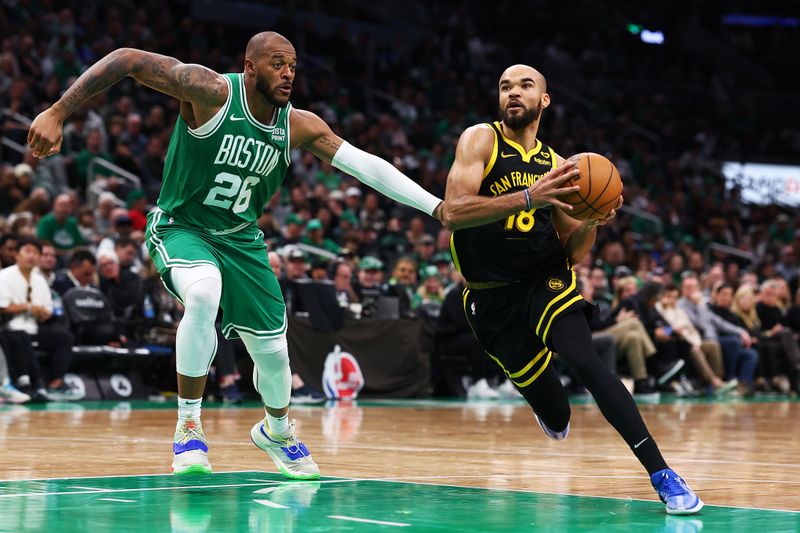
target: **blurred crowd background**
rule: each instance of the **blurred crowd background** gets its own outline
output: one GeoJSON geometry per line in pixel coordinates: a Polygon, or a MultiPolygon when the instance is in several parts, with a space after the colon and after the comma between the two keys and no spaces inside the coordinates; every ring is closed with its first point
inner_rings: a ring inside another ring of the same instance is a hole
{"type": "MultiPolygon", "coordinates": [[[[564,157],[587,150],[604,154],[616,164],[624,181],[626,207],[600,234],[593,252],[576,269],[586,298],[597,304],[596,339],[599,352],[641,398],[658,393],[791,394],[798,389],[800,222],[794,210],[775,204],[745,204],[737,188],[725,188],[722,161],[796,163],[800,157],[800,109],[793,76],[799,61],[800,35],[791,2],[771,2],[775,25],[723,24],[725,14],[753,12],[749,2],[679,2],[665,6],[580,1],[492,2],[318,2],[86,1],[2,0],[0,10],[0,263],[13,266],[18,246],[32,236],[45,243],[38,264],[58,296],[75,286],[97,288],[111,307],[114,322],[99,338],[82,338],[74,323],[63,323],[74,344],[167,345],[182,310],[163,290],[143,247],[145,216],[157,199],[168,141],[179,110],[178,102],[127,80],[94,98],[67,121],[61,154],[37,161],[24,148],[29,120],[56,100],[85,68],[118,47],[134,47],[158,52],[224,72],[242,71],[244,45],[253,33],[271,28],[291,39],[300,57],[292,104],[316,112],[345,140],[388,161],[441,198],[459,135],[467,126],[497,119],[497,77],[508,65],[523,61],[546,75],[553,104],[544,112],[539,137],[564,157]],[[663,32],[664,44],[646,44],[640,39],[642,27],[663,32]]],[[[459,306],[461,280],[450,262],[449,233],[432,219],[390,201],[305,152],[295,151],[283,188],[265,207],[258,222],[270,247],[273,267],[279,269],[291,312],[293,282],[302,278],[332,282],[338,301],[350,319],[368,319],[381,295],[399,299],[398,319],[425,320],[433,340],[433,392],[493,398],[513,391],[472,342],[459,306]]],[[[19,352],[17,336],[6,326],[4,344],[12,382],[35,398],[70,394],[60,378],[69,366],[47,353],[39,379],[31,376],[19,352]]],[[[219,379],[224,389],[234,383],[239,371],[225,363],[219,379]]],[[[565,369],[563,381],[580,391],[565,369]]]]}

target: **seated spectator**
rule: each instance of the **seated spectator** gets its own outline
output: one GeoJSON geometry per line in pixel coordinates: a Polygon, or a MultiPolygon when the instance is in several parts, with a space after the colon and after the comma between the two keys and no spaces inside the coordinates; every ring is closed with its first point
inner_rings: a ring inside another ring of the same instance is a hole
{"type": "MultiPolygon", "coordinates": [[[[725,320],[748,331],[758,345],[753,348],[759,353],[759,362],[761,358],[761,343],[757,336],[753,335],[750,328],[747,325],[733,310],[732,306],[734,302],[734,291],[733,286],[722,280],[714,285],[711,290],[711,300],[708,307],[716,314],[725,320]]],[[[740,383],[740,391],[745,395],[750,395],[754,389],[754,384],[755,374],[758,367],[758,361],[753,365],[750,360],[744,360],[738,369],[734,369],[735,374],[740,383]]]]}
{"type": "Polygon", "coordinates": [[[123,208],[114,208],[111,214],[113,222],[111,232],[104,238],[100,242],[97,248],[96,254],[98,258],[102,255],[115,253],[116,242],[122,238],[132,238],[134,232],[132,222],[127,213],[127,210],[123,208]]]}
{"type": "Polygon", "coordinates": [[[134,338],[136,332],[144,316],[143,303],[142,281],[140,277],[129,270],[120,268],[119,260],[116,254],[103,253],[98,256],[99,289],[111,302],[114,316],[120,326],[121,333],[128,339],[134,338]]]}
{"type": "MultiPolygon", "coordinates": [[[[643,399],[655,399],[658,395],[648,372],[646,360],[657,354],[655,346],[643,324],[634,311],[627,309],[621,303],[634,297],[637,291],[637,283],[634,277],[621,278],[617,284],[617,293],[613,308],[610,306],[604,314],[599,313],[590,322],[590,328],[594,339],[596,335],[609,335],[613,339],[615,356],[626,360],[630,374],[634,381],[633,394],[643,399]]],[[[588,282],[581,292],[590,303],[595,303],[593,292],[596,286],[596,282],[588,282]]]]}
{"type": "MultiPolygon", "coordinates": [[[[66,400],[77,399],[77,390],[63,380],[63,376],[69,368],[72,361],[72,352],[73,338],[67,329],[60,325],[52,325],[45,331],[40,331],[40,324],[48,320],[53,314],[53,307],[51,291],[48,283],[36,267],[40,258],[42,247],[40,242],[33,238],[25,237],[19,239],[17,245],[17,264],[0,271],[0,312],[14,315],[6,326],[9,330],[23,332],[38,344],[38,349],[47,355],[48,365],[45,371],[47,383],[47,397],[58,400],[66,400]]],[[[29,382],[23,392],[36,391],[43,383],[29,382]]]]}
{"type": "Polygon", "coordinates": [[[429,265],[420,271],[421,284],[417,289],[412,300],[412,308],[419,313],[431,318],[438,318],[439,313],[444,299],[444,291],[438,270],[435,265],[429,265]]]}
{"type": "Polygon", "coordinates": [[[114,251],[117,255],[121,270],[129,270],[137,275],[141,270],[142,261],[140,256],[141,246],[130,237],[124,236],[120,236],[115,240],[114,247],[114,251]]]}
{"type": "Polygon", "coordinates": [[[300,241],[311,246],[318,247],[336,254],[339,252],[339,245],[330,239],[326,237],[322,223],[319,218],[312,218],[306,225],[306,234],[300,241]]]}
{"type": "Polygon", "coordinates": [[[0,345],[0,399],[4,402],[8,402],[17,404],[30,402],[31,396],[20,391],[13,385],[8,368],[6,357],[1,344],[0,345]]]}
{"type": "Polygon", "coordinates": [[[52,287],[56,277],[57,257],[55,247],[48,242],[42,242],[42,252],[39,259],[38,268],[48,283],[48,285],[52,287]]]}
{"type": "Polygon", "coordinates": [[[17,245],[18,236],[13,233],[4,233],[0,238],[0,267],[5,268],[16,264],[17,245]]]}
{"type": "Polygon", "coordinates": [[[78,249],[70,257],[67,269],[56,272],[52,287],[57,293],[63,297],[67,291],[75,287],[86,287],[93,286],[96,281],[96,260],[94,254],[87,250],[78,249]]]}
{"type": "Polygon", "coordinates": [[[755,382],[756,390],[767,392],[774,390],[789,394],[791,388],[790,381],[786,374],[790,371],[789,359],[785,352],[783,344],[780,340],[764,330],[756,310],[756,299],[754,290],[751,285],[741,285],[734,295],[731,310],[740,319],[742,324],[747,328],[751,335],[757,338],[759,349],[758,376],[755,382]]]}
{"type": "Polygon", "coordinates": [[[417,281],[417,262],[409,256],[405,256],[398,259],[395,264],[390,279],[382,287],[382,294],[389,296],[395,296],[399,298],[400,304],[400,314],[404,317],[410,317],[414,316],[412,306],[412,302],[417,281]]]}
{"type": "Polygon", "coordinates": [[[310,278],[314,281],[330,281],[328,274],[329,266],[329,262],[326,258],[319,256],[315,256],[311,261],[309,270],[310,278]]]}
{"type": "MultiPolygon", "coordinates": [[[[723,381],[724,370],[720,344],[715,339],[707,339],[703,340],[686,313],[677,306],[679,291],[675,285],[669,284],[663,291],[659,302],[656,306],[659,312],[670,325],[677,336],[689,345],[689,350],[692,361],[701,378],[711,389],[714,394],[721,395],[734,390],[739,382],[735,379],[723,381]]],[[[752,384],[752,366],[750,380],[752,384]]]]}
{"type": "Polygon", "coordinates": [[[383,263],[377,258],[370,256],[366,256],[359,261],[358,266],[357,280],[354,287],[357,296],[362,305],[362,317],[371,317],[375,312],[378,300],[381,296],[381,286],[383,282],[383,263]]]}
{"type": "Polygon", "coordinates": [[[133,229],[137,231],[144,231],[146,227],[147,222],[148,202],[144,191],[140,189],[135,189],[127,194],[126,204],[128,209],[128,215],[131,220],[133,229]]]}
{"type": "Polygon", "coordinates": [[[792,330],[784,325],[785,316],[779,305],[779,286],[775,280],[768,280],[762,283],[756,308],[757,315],[766,334],[779,340],[788,360],[788,374],[791,381],[791,388],[796,392],[800,392],[800,349],[792,330]]]}
{"type": "Polygon", "coordinates": [[[85,244],[77,224],[77,220],[72,216],[73,206],[71,198],[66,193],[55,197],[52,212],[44,216],[39,222],[37,228],[37,235],[39,239],[52,242],[59,256],[71,253],[77,247],[85,244]]]}
{"type": "MultiPolygon", "coordinates": [[[[359,304],[360,300],[352,284],[353,273],[350,265],[345,262],[336,262],[333,271],[333,283],[340,306],[352,310],[354,309],[350,304],[359,304]]],[[[355,314],[361,316],[360,312],[355,314]]],[[[355,309],[360,309],[360,304],[359,306],[355,309]]]]}

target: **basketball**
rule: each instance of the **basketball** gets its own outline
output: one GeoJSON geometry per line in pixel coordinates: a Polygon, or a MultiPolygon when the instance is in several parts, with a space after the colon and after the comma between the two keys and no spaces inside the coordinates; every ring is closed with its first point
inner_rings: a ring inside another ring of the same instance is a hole
{"type": "Polygon", "coordinates": [[[570,186],[579,185],[581,190],[562,197],[563,201],[573,206],[573,210],[568,213],[570,217],[580,220],[593,220],[605,217],[610,211],[616,207],[618,199],[622,192],[623,186],[619,172],[612,162],[603,156],[595,153],[582,153],[572,156],[569,160],[578,159],[579,176],[566,183],[570,186]]]}

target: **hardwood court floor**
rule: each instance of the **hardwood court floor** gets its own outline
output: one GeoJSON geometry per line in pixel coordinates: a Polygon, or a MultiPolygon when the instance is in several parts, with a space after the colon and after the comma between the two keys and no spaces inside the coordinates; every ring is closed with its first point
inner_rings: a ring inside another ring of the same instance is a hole
{"type": "Polygon", "coordinates": [[[232,472],[188,479],[163,476],[124,477],[167,473],[171,458],[170,442],[175,416],[171,405],[126,403],[116,404],[58,404],[36,409],[0,406],[0,479],[9,480],[0,484],[0,531],[263,531],[323,531],[407,527],[419,531],[748,531],[800,531],[800,403],[794,401],[677,402],[639,406],[668,461],[702,497],[708,507],[693,518],[666,517],[640,465],[591,403],[573,404],[572,432],[565,442],[552,442],[542,434],[525,403],[473,404],[458,402],[363,402],[314,408],[293,408],[291,414],[326,477],[319,483],[282,483],[270,460],[249,442],[249,428],[262,414],[258,408],[204,409],[203,419],[215,472],[232,472]],[[116,476],[108,478],[51,480],[95,476],[116,476]]]}

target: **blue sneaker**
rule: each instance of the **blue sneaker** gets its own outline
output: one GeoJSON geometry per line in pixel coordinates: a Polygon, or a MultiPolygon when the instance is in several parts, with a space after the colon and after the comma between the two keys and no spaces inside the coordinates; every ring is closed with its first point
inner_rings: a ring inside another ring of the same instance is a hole
{"type": "Polygon", "coordinates": [[[693,514],[698,512],[702,509],[704,504],[699,498],[688,486],[684,480],[671,469],[664,469],[651,475],[651,483],[656,490],[662,502],[665,504],[667,513],[673,515],[680,515],[693,514]]]}
{"type": "Polygon", "coordinates": [[[290,423],[288,431],[283,435],[274,435],[267,428],[263,419],[251,428],[251,440],[258,447],[267,453],[284,476],[291,479],[311,480],[320,478],[320,470],[305,445],[300,441],[296,433],[294,420],[290,423]]]}
{"type": "Polygon", "coordinates": [[[538,416],[539,415],[535,415],[536,420],[546,435],[551,439],[560,441],[566,439],[569,433],[570,427],[569,421],[565,429],[560,432],[555,431],[546,426],[538,416]]]}
{"type": "Polygon", "coordinates": [[[174,460],[170,470],[175,474],[209,474],[213,471],[208,460],[208,445],[200,422],[189,419],[176,427],[173,445],[174,460]]]}

